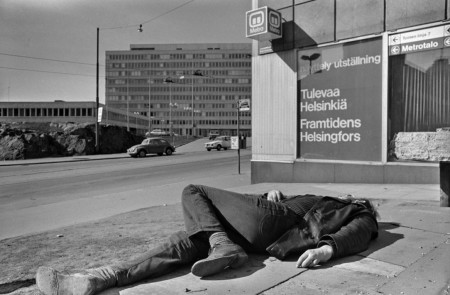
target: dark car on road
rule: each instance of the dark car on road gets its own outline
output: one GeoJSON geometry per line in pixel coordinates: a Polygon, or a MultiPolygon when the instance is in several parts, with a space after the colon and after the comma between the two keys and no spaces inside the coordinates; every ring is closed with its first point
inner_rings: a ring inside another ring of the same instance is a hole
{"type": "Polygon", "coordinates": [[[136,145],[128,149],[127,152],[131,157],[144,157],[148,154],[154,154],[161,155],[165,154],[169,156],[175,151],[175,147],[173,146],[165,139],[157,137],[152,137],[143,140],[141,144],[136,145]]]}

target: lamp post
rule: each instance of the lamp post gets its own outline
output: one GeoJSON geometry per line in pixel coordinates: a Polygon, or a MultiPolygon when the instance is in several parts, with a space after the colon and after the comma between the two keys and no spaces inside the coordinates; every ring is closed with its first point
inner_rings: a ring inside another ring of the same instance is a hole
{"type": "MultiPolygon", "coordinates": [[[[191,112],[192,122],[192,126],[191,133],[193,137],[194,135],[195,122],[194,115],[194,78],[195,76],[204,77],[209,77],[204,75],[203,74],[200,70],[196,70],[195,72],[194,70],[191,76],[191,112]]],[[[186,76],[181,76],[180,79],[184,79],[185,77],[186,76]]]]}
{"type": "Polygon", "coordinates": [[[169,129],[170,135],[172,139],[172,145],[173,143],[173,139],[172,124],[173,126],[172,119],[172,97],[171,84],[175,83],[171,77],[168,77],[164,79],[164,83],[168,83],[169,85],[169,129]]]}
{"type": "Polygon", "coordinates": [[[149,77],[148,81],[149,85],[148,90],[148,132],[150,135],[151,129],[151,123],[152,119],[151,114],[151,87],[150,70],[149,73],[149,77]]]}
{"type": "Polygon", "coordinates": [[[96,60],[96,116],[96,123],[95,127],[96,127],[95,145],[96,153],[100,152],[99,151],[99,124],[98,120],[99,116],[98,117],[99,107],[99,27],[97,27],[97,41],[96,60]]]}
{"type": "Polygon", "coordinates": [[[126,95],[127,111],[127,129],[128,133],[130,131],[129,124],[129,82],[127,74],[128,74],[126,68],[125,70],[125,76],[127,88],[126,89],[126,95]]]}

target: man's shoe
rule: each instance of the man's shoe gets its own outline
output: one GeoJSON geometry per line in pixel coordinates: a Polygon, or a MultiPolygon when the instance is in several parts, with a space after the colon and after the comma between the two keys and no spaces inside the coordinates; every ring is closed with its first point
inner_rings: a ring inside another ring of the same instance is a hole
{"type": "Polygon", "coordinates": [[[112,270],[105,268],[86,270],[85,273],[65,274],[59,272],[49,267],[40,267],[37,272],[36,279],[36,283],[40,291],[46,295],[92,295],[110,287],[114,286],[116,282],[115,277],[112,276],[112,270]]]}
{"type": "Polygon", "coordinates": [[[210,252],[207,258],[198,261],[192,266],[191,271],[195,276],[202,277],[209,276],[217,273],[222,271],[228,267],[233,268],[237,268],[243,265],[248,259],[248,257],[244,250],[238,245],[234,244],[219,244],[211,248],[210,252]]]}

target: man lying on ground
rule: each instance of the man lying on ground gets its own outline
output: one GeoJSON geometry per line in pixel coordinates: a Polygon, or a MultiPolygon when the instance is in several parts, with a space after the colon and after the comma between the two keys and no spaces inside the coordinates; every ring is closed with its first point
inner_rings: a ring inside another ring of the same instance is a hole
{"type": "Polygon", "coordinates": [[[351,255],[366,250],[371,240],[376,238],[378,234],[377,213],[369,200],[349,197],[339,198],[309,194],[287,197],[277,190],[273,190],[263,195],[248,195],[200,185],[189,185],[182,192],[182,206],[186,230],[174,234],[165,242],[151,249],[136,259],[72,274],[65,274],[48,267],[39,267],[36,277],[37,287],[46,295],[92,295],[108,288],[132,284],[142,280],[161,276],[183,265],[192,264],[191,273],[200,278],[216,274],[228,268],[238,268],[244,265],[248,259],[247,253],[255,253],[271,255],[281,260],[292,254],[300,255],[296,263],[297,267],[312,267],[326,262],[331,259],[351,255]]]}

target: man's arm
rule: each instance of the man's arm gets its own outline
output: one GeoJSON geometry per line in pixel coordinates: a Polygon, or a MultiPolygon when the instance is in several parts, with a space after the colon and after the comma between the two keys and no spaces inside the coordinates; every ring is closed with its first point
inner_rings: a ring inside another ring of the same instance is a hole
{"type": "Polygon", "coordinates": [[[375,217],[371,216],[370,213],[364,213],[353,217],[351,221],[335,233],[322,236],[317,246],[326,245],[332,245],[335,250],[332,258],[342,257],[358,253],[364,251],[369,247],[370,241],[378,235],[378,226],[375,217]]]}

